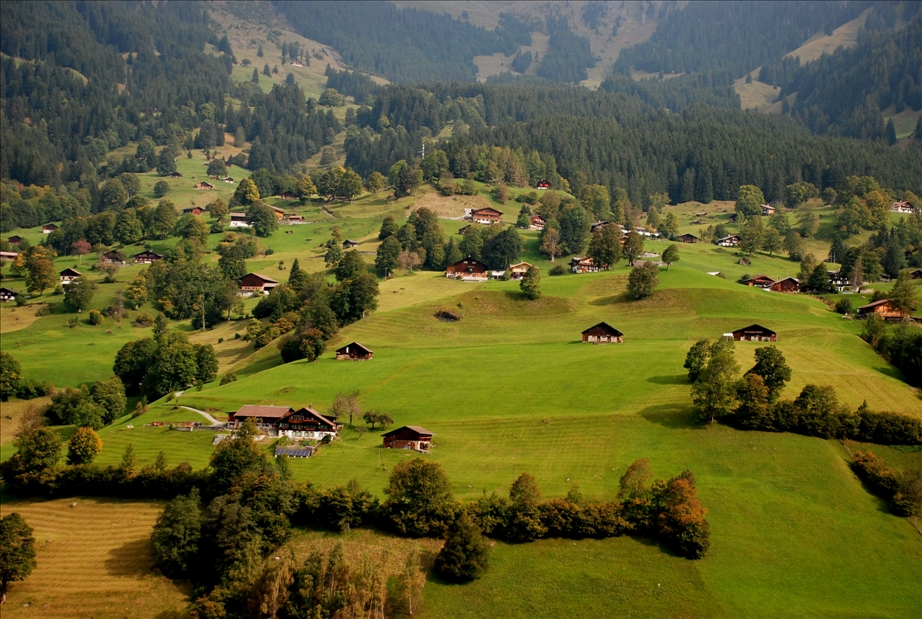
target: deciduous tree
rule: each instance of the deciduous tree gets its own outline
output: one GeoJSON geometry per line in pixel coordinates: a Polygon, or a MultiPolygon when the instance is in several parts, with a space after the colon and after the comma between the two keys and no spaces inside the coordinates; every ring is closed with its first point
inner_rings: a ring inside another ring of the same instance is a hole
{"type": "Polygon", "coordinates": [[[768,346],[755,349],[755,365],[744,375],[759,375],[763,380],[765,385],[769,391],[769,397],[771,401],[776,400],[786,384],[791,378],[791,369],[787,364],[783,354],[776,346],[768,346]]]}
{"type": "Polygon", "coordinates": [[[400,461],[391,472],[389,484],[385,491],[388,496],[382,506],[383,513],[391,525],[400,534],[413,537],[443,535],[454,518],[456,509],[449,481],[439,464],[418,458],[400,461]]]}
{"type": "Polygon", "coordinates": [[[658,277],[658,266],[652,262],[646,262],[641,266],[633,268],[628,279],[628,292],[630,297],[635,300],[643,299],[652,295],[659,282],[658,277]]]}
{"type": "Polygon", "coordinates": [[[96,432],[90,427],[80,427],[71,438],[68,444],[67,465],[73,465],[88,464],[92,462],[102,449],[103,443],[96,432]]]}
{"type": "Polygon", "coordinates": [[[662,260],[667,266],[667,271],[672,264],[679,261],[680,259],[678,246],[675,244],[671,244],[664,250],[662,256],[662,260]]]}
{"type": "Polygon", "coordinates": [[[540,298],[542,293],[540,287],[541,278],[540,271],[535,266],[529,266],[520,283],[520,289],[528,300],[536,300],[540,298]]]}
{"type": "Polygon", "coordinates": [[[11,582],[24,580],[37,565],[36,559],[35,540],[33,536],[33,531],[19,513],[12,512],[0,519],[0,593],[4,598],[11,582]]]}

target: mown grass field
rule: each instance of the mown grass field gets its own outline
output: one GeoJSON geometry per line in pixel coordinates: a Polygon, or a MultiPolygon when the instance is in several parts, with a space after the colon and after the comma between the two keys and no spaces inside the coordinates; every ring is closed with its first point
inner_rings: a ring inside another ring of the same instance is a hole
{"type": "MultiPolygon", "coordinates": [[[[462,283],[425,271],[380,282],[379,310],[339,332],[318,362],[282,365],[274,345],[258,351],[233,335],[245,332],[246,321],[232,321],[202,334],[181,323],[194,340],[215,344],[223,373],[233,369],[241,379],[220,388],[216,382],[157,403],[140,419],[126,417],[100,432],[104,445],[98,464],[116,464],[130,443],[140,464],[151,463],[162,449],[172,466],[185,461],[197,469],[207,466],[214,434],[143,427],[152,421],[205,421],[182,404],[221,415],[245,404],[308,405],[325,412],[338,392],[360,390],[362,407],[388,412],[398,424],[422,425],[436,433],[432,458],[446,469],[457,497],[468,501],[493,491],[504,493],[522,470],[535,474],[546,496],[564,496],[575,481],[589,500],[612,499],[624,469],[636,458],[647,457],[659,476],[670,477],[687,468],[693,471],[713,529],[711,553],[704,560],[689,563],[644,540],[548,541],[518,546],[495,544],[492,569],[483,580],[463,588],[430,580],[425,590],[423,616],[646,617],[911,617],[922,604],[918,576],[922,563],[922,538],[909,523],[892,515],[849,471],[845,449],[836,442],[785,434],[746,433],[719,426],[703,428],[692,423],[688,381],[681,364],[691,343],[757,322],[775,330],[794,376],[784,395],[792,399],[807,382],[834,386],[841,400],[854,409],[866,399],[872,408],[922,416],[921,397],[858,336],[862,325],[832,312],[823,302],[805,295],[776,295],[734,283],[743,274],[795,275],[800,265],[781,257],[756,253],[744,267],[739,252],[704,244],[680,245],[680,262],[660,271],[660,287],[651,299],[632,303],[625,295],[628,267],[623,260],[611,272],[543,278],[543,299],[524,301],[515,282],[462,283]],[[593,347],[579,343],[581,331],[603,319],[625,333],[625,344],[593,347]],[[332,350],[355,339],[376,351],[371,362],[336,362],[332,350]],[[463,316],[459,323],[440,323],[433,314],[444,307],[463,316]]],[[[149,335],[149,330],[120,325],[66,327],[69,315],[56,313],[3,332],[0,347],[21,360],[25,375],[68,385],[108,377],[116,350],[128,340],[149,335]]],[[[361,240],[360,251],[374,252],[383,213],[405,216],[417,199],[451,217],[459,206],[424,195],[395,201],[382,194],[330,206],[336,216],[310,225],[284,227],[260,243],[276,253],[249,261],[248,267],[284,282],[295,257],[307,271],[323,269],[319,248],[336,224],[344,237],[361,240]]],[[[344,484],[353,478],[381,498],[392,466],[413,453],[380,449],[379,429],[363,435],[347,428],[341,439],[310,459],[291,462],[296,477],[324,485],[344,484]]],[[[673,206],[685,231],[697,232],[693,214],[707,209],[709,224],[725,220],[732,204],[673,206]]],[[[355,554],[400,544],[386,536],[366,531],[345,540],[355,554]]],[[[879,447],[876,451],[898,468],[922,465],[922,452],[879,447]]],[[[525,231],[525,259],[547,272],[553,264],[537,254],[537,232],[525,231]]],[[[757,343],[737,344],[740,367],[749,369],[757,343]]],[[[101,285],[93,306],[106,307],[119,285],[101,285]]],[[[822,210],[821,229],[812,245],[825,255],[824,226],[831,226],[831,213],[822,210]]],[[[331,543],[339,537],[309,533],[298,544],[331,543]]],[[[454,237],[462,222],[443,219],[444,231],[454,237]]],[[[513,221],[519,204],[496,205],[513,221]]],[[[29,308],[4,308],[2,318],[29,313],[29,308]]],[[[662,252],[668,242],[647,242],[647,251],[662,252]]],[[[119,282],[128,282],[138,266],[120,271],[119,282]]],[[[14,450],[7,442],[0,449],[5,460],[14,450]]],[[[64,269],[74,258],[58,258],[64,269]]]]}
{"type": "Polygon", "coordinates": [[[162,502],[75,498],[45,501],[9,502],[0,505],[0,515],[19,512],[35,531],[37,567],[26,581],[11,584],[2,613],[4,618],[61,618],[88,617],[120,619],[124,617],[179,617],[190,592],[153,571],[153,561],[149,548],[150,531],[163,506],[162,502]]]}

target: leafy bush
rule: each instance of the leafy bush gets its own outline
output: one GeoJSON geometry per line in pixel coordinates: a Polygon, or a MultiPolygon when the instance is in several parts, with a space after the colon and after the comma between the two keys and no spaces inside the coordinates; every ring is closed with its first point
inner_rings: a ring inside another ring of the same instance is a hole
{"type": "Polygon", "coordinates": [[[567,272],[566,266],[558,264],[550,269],[547,273],[551,276],[556,276],[565,275],[567,272]]]}
{"type": "Polygon", "coordinates": [[[103,321],[103,314],[98,310],[94,309],[89,311],[89,321],[91,325],[100,325],[103,321]]]}
{"type": "Polygon", "coordinates": [[[847,297],[842,297],[836,302],[835,307],[836,312],[844,315],[851,313],[853,309],[851,299],[847,297]]]}

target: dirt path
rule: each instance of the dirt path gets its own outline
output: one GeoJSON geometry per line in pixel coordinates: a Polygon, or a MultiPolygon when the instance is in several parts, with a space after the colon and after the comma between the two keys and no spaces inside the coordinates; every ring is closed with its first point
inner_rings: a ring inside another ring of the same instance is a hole
{"type": "Polygon", "coordinates": [[[201,415],[209,421],[210,421],[212,425],[224,425],[224,422],[220,422],[207,412],[193,408],[188,406],[180,405],[180,408],[186,409],[201,415]]]}

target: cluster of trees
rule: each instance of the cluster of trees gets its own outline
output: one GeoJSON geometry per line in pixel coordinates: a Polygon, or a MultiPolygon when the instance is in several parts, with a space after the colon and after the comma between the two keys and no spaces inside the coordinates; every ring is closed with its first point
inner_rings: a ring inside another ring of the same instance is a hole
{"type": "Polygon", "coordinates": [[[54,394],[50,406],[45,413],[46,418],[54,425],[74,425],[80,428],[89,428],[96,430],[109,425],[125,414],[126,410],[127,400],[124,386],[120,378],[117,376],[104,381],[97,381],[88,387],[84,384],[75,389],[69,387],[54,394]]]}
{"type": "Polygon", "coordinates": [[[58,188],[31,185],[21,188],[17,183],[0,181],[0,232],[8,232],[15,228],[28,228],[37,226],[50,221],[60,221],[64,219],[89,215],[93,206],[93,196],[89,190],[80,188],[75,184],[58,188]]]}
{"type": "MultiPolygon", "coordinates": [[[[900,325],[891,331],[887,326],[884,320],[875,314],[866,320],[862,337],[870,344],[890,363],[901,370],[904,380],[916,388],[922,386],[922,333],[904,325],[900,325]]],[[[918,307],[913,286],[907,279],[909,293],[913,295],[910,299],[916,300],[910,306],[918,307]]],[[[900,291],[896,290],[897,294],[890,293],[889,297],[900,296],[900,291]]]]}
{"type": "Polygon", "coordinates": [[[47,395],[51,387],[34,379],[27,379],[23,377],[19,361],[7,352],[0,352],[0,401],[6,401],[11,397],[17,397],[23,399],[31,399],[47,395]]]}
{"type": "Polygon", "coordinates": [[[595,67],[596,59],[592,53],[588,39],[577,35],[571,30],[565,17],[548,17],[546,26],[549,37],[549,48],[545,53],[537,69],[537,76],[551,81],[569,83],[577,83],[587,79],[587,68],[595,67]]]}
{"type": "Polygon", "coordinates": [[[331,47],[341,53],[346,64],[357,69],[382,76],[393,82],[402,83],[437,80],[473,81],[477,73],[474,56],[502,52],[510,56],[520,44],[529,45],[531,40],[528,31],[516,27],[519,21],[509,15],[496,30],[488,30],[453,18],[447,14],[409,8],[402,8],[386,3],[372,4],[357,12],[337,3],[314,3],[281,2],[277,5],[297,33],[331,47]]]}
{"type": "Polygon", "coordinates": [[[356,71],[338,71],[328,65],[324,73],[327,78],[326,88],[335,90],[344,95],[352,96],[356,104],[361,105],[372,102],[379,86],[368,76],[356,71]]]}
{"type": "Polygon", "coordinates": [[[721,339],[710,341],[705,339],[697,341],[688,352],[684,366],[693,382],[691,395],[699,421],[706,422],[720,421],[743,429],[779,432],[789,432],[825,438],[844,438],[881,444],[922,445],[922,421],[898,413],[870,411],[866,403],[853,412],[839,402],[832,387],[807,384],[795,400],[780,400],[780,394],[791,377],[791,371],[782,353],[774,345],[755,350],[755,364],[741,379],[735,358],[733,341],[721,339]]]}
{"type": "Polygon", "coordinates": [[[0,520],[0,593],[4,598],[11,582],[24,580],[37,565],[36,558],[35,540],[32,529],[18,512],[10,512],[0,520]]]}
{"type": "Polygon", "coordinates": [[[851,468],[873,491],[888,502],[892,511],[899,516],[918,516],[922,511],[922,470],[916,469],[908,469],[898,473],[872,452],[857,451],[852,457],[851,468]]]}
{"type": "Polygon", "coordinates": [[[113,372],[124,386],[125,393],[133,396],[142,394],[150,400],[158,399],[171,392],[185,389],[195,384],[203,384],[214,380],[217,374],[218,360],[211,344],[190,344],[185,333],[166,329],[166,320],[161,313],[157,318],[154,327],[154,337],[131,341],[123,346],[117,353],[113,367],[113,372]]]}

